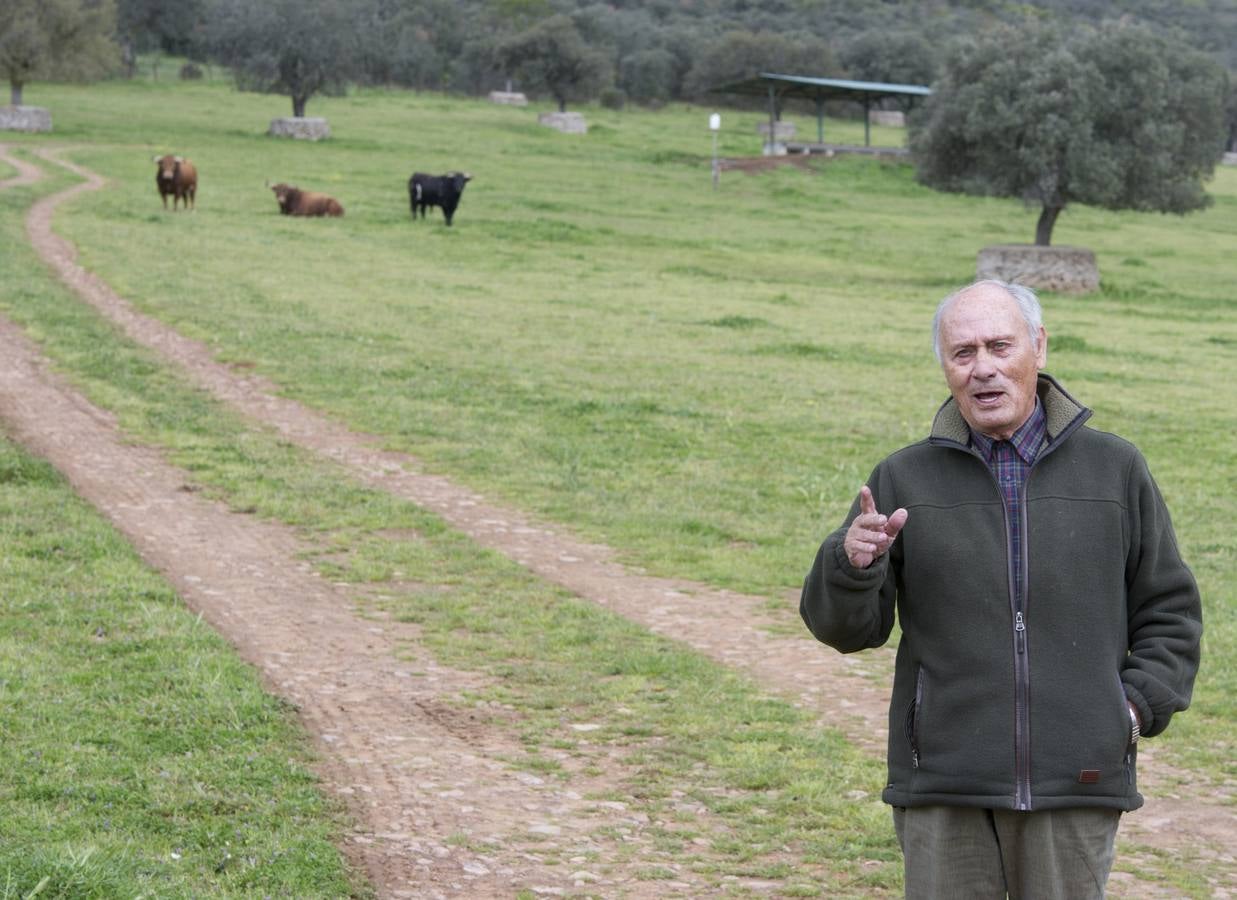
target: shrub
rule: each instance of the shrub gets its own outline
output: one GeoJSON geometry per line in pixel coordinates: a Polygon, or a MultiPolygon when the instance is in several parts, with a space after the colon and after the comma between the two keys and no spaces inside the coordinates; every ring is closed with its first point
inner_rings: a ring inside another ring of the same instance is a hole
{"type": "Polygon", "coordinates": [[[607,87],[600,92],[599,99],[600,104],[607,109],[616,110],[620,110],[624,107],[627,100],[627,95],[621,88],[613,87],[607,87]]]}

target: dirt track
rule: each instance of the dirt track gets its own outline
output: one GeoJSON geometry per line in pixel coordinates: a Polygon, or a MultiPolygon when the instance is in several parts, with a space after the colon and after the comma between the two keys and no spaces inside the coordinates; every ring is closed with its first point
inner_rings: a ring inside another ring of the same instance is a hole
{"type": "MultiPolygon", "coordinates": [[[[231,513],[182,490],[185,477],[148,450],[121,443],[109,418],[51,377],[32,346],[5,322],[0,328],[0,414],[13,436],[60,468],[81,494],[105,512],[155,567],[263,672],[271,688],[298,704],[327,761],[323,779],[351,802],[359,824],[348,849],[385,896],[510,896],[513,884],[570,891],[575,881],[562,867],[543,866],[521,848],[521,834],[586,846],[595,827],[624,818],[624,811],[598,806],[507,770],[497,759],[507,749],[502,731],[454,720],[437,698],[453,695],[474,677],[436,667],[426,655],[401,663],[397,648],[417,655],[416,635],[391,623],[362,620],[339,592],[295,561],[298,547],[290,532],[231,513]],[[495,852],[482,858],[446,844],[457,831],[491,840],[495,852]],[[484,808],[461,807],[460,797],[488,797],[484,808]],[[291,609],[315,611],[293,623],[291,609]],[[432,677],[409,679],[411,667],[432,677]]],[[[353,433],[320,414],[278,396],[276,386],[217,364],[207,349],[137,311],[75,262],[74,249],[51,231],[54,210],[77,194],[104,186],[101,178],[42,149],[39,157],[77,173],[84,182],[34,204],[27,217],[27,232],[40,255],[67,285],[137,342],[154,349],[207,390],[298,444],[340,462],[367,483],[432,509],[480,543],[501,551],[544,578],[744,671],[811,710],[873,752],[883,751],[885,692],[851,670],[864,660],[839,657],[804,638],[774,637],[762,630],[764,600],[631,571],[619,565],[606,547],[583,543],[434,476],[406,455],[380,451],[374,438],[353,433]]],[[[1232,858],[1237,826],[1232,811],[1208,796],[1164,796],[1151,743],[1140,766],[1149,805],[1122,825],[1125,837],[1163,850],[1232,858]]],[[[604,896],[669,896],[665,881],[645,887],[619,865],[595,889],[604,896]]],[[[39,171],[0,150],[0,155],[20,172],[0,188],[31,182],[39,171]]],[[[1155,889],[1113,876],[1114,894],[1159,897],[1155,889]]],[[[686,881],[679,890],[691,897],[701,888],[686,881]]],[[[1219,890],[1237,893],[1236,876],[1219,890]]]]}

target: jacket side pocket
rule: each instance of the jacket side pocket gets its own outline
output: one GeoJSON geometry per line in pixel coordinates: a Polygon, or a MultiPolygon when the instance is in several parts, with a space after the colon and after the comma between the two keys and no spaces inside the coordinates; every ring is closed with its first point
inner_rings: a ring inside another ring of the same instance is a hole
{"type": "Polygon", "coordinates": [[[915,695],[907,710],[904,726],[905,732],[910,748],[913,768],[918,769],[920,761],[920,731],[924,689],[924,674],[922,666],[918,666],[916,672],[915,695]]]}

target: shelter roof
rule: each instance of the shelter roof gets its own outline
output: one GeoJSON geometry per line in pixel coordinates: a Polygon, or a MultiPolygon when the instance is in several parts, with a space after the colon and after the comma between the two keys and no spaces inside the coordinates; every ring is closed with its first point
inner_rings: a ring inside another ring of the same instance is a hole
{"type": "Polygon", "coordinates": [[[712,88],[710,92],[767,96],[771,88],[781,97],[799,97],[822,100],[831,99],[865,100],[872,101],[888,97],[905,96],[929,96],[932,92],[929,87],[922,85],[900,84],[777,74],[773,73],[762,73],[754,77],[712,88]]]}

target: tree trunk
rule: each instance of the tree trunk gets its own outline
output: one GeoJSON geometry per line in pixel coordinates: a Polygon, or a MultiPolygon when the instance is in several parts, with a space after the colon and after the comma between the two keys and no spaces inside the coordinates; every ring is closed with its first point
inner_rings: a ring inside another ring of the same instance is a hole
{"type": "Polygon", "coordinates": [[[1045,205],[1042,209],[1036,228],[1036,245],[1043,246],[1050,246],[1051,236],[1056,220],[1063,208],[1059,206],[1051,206],[1045,205]]]}
{"type": "Polygon", "coordinates": [[[304,118],[305,106],[307,101],[307,97],[295,95],[292,97],[293,113],[294,117],[300,118],[304,118]]]}
{"type": "Polygon", "coordinates": [[[557,97],[558,102],[559,112],[562,113],[566,112],[566,97],[557,97]]]}
{"type": "Polygon", "coordinates": [[[11,80],[10,85],[10,89],[11,105],[15,107],[22,105],[23,83],[15,80],[11,80]]]}

